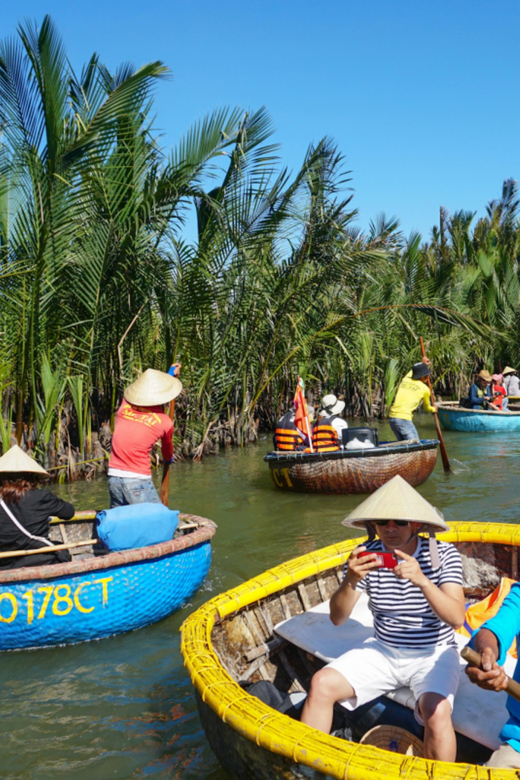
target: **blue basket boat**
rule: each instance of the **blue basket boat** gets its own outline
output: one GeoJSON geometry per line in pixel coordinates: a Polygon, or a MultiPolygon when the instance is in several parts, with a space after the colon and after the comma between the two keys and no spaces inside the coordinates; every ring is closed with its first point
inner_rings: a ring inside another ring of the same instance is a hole
{"type": "Polygon", "coordinates": [[[181,607],[203,583],[211,564],[211,539],[217,530],[214,522],[194,515],[180,514],[180,525],[173,539],[159,544],[114,553],[100,554],[99,545],[80,544],[92,540],[94,513],[83,513],[80,522],[60,523],[52,527],[51,537],[55,542],[78,544],[70,551],[73,556],[72,562],[36,567],[27,567],[0,571],[0,651],[68,644],[100,638],[143,627],[165,618],[181,607]]]}
{"type": "Polygon", "coordinates": [[[505,411],[501,412],[473,410],[455,406],[444,406],[438,405],[438,417],[441,424],[444,429],[452,431],[475,432],[496,432],[513,433],[520,432],[520,411],[505,411]]]}

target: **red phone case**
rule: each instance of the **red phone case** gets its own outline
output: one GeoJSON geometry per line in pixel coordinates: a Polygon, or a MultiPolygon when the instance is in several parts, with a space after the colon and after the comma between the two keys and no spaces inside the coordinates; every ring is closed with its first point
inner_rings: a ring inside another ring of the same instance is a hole
{"type": "Polygon", "coordinates": [[[371,551],[367,550],[359,553],[359,558],[364,557],[368,555],[375,554],[377,555],[376,561],[378,562],[380,567],[385,568],[393,568],[398,565],[398,561],[397,557],[394,553],[371,551]]]}

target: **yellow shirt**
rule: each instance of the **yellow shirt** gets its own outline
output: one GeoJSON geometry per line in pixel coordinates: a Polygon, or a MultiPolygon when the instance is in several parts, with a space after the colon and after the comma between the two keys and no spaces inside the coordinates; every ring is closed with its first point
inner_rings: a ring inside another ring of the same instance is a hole
{"type": "Polygon", "coordinates": [[[389,418],[397,418],[411,421],[413,412],[418,407],[422,400],[425,411],[432,412],[436,411],[430,402],[430,391],[427,384],[419,380],[412,380],[412,371],[410,371],[401,382],[389,413],[389,418]]]}

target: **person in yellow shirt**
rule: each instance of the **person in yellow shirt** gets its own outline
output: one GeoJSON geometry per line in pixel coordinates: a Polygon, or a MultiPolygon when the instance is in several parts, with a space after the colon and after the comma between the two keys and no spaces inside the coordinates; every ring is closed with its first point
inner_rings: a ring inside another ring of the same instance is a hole
{"type": "Polygon", "coordinates": [[[425,410],[432,413],[436,412],[436,407],[432,406],[430,400],[430,391],[427,384],[428,377],[431,373],[428,363],[424,360],[415,364],[412,369],[401,382],[397,391],[394,402],[389,411],[389,420],[391,428],[398,441],[420,438],[416,428],[412,421],[413,412],[422,402],[425,410]]]}

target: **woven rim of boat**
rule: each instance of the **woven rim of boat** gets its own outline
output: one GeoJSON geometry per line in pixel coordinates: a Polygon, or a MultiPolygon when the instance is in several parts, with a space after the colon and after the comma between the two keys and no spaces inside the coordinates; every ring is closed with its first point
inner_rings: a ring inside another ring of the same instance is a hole
{"type": "Polygon", "coordinates": [[[432,449],[436,449],[439,443],[439,439],[428,439],[413,443],[409,442],[396,442],[388,445],[371,448],[364,448],[331,452],[310,453],[302,452],[289,452],[273,451],[268,453],[264,456],[263,460],[267,462],[274,462],[278,463],[285,460],[292,464],[351,459],[373,457],[382,457],[393,454],[400,454],[417,452],[432,449]]]}
{"type": "Polygon", "coordinates": [[[483,415],[490,415],[494,417],[498,415],[507,417],[520,416],[520,411],[505,410],[499,411],[490,410],[470,409],[458,406],[440,406],[439,404],[438,413],[451,412],[483,415]]]}
{"type": "MultiPolygon", "coordinates": [[[[361,541],[358,537],[302,556],[274,568],[212,599],[189,616],[182,625],[181,651],[193,684],[206,704],[229,726],[259,746],[335,778],[373,778],[375,766],[380,777],[416,780],[430,780],[434,777],[452,780],[472,780],[517,777],[516,770],[486,769],[476,765],[441,762],[396,754],[373,747],[347,741],[321,733],[272,709],[258,699],[246,693],[224,669],[212,647],[211,632],[216,622],[261,599],[265,598],[302,580],[343,564],[351,551],[361,541]]],[[[520,546],[520,525],[453,522],[451,531],[439,535],[440,539],[451,542],[483,542],[520,546]]]]}
{"type": "Polygon", "coordinates": [[[210,540],[215,534],[217,526],[213,521],[195,515],[180,513],[179,519],[184,522],[195,522],[199,527],[191,532],[168,541],[149,546],[112,553],[89,559],[51,565],[19,568],[5,571],[0,573],[0,584],[11,582],[20,582],[38,579],[53,579],[64,576],[111,568],[118,566],[159,558],[197,545],[210,540]]]}

